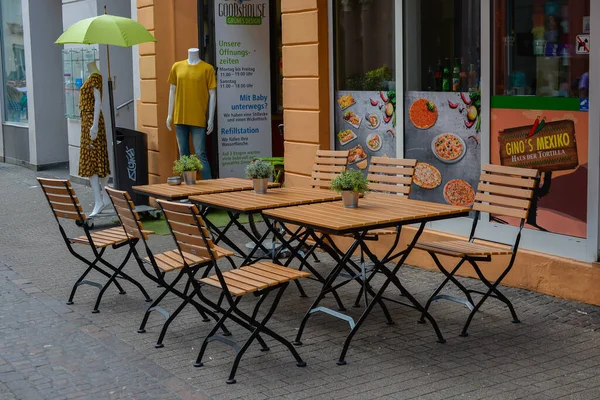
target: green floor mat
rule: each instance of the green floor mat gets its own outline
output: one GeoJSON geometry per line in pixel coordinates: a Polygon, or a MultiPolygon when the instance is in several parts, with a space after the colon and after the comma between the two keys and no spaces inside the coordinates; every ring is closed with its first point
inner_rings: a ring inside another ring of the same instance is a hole
{"type": "MultiPolygon", "coordinates": [[[[158,235],[171,235],[165,219],[161,214],[161,218],[157,220],[150,218],[142,220],[145,229],[153,231],[158,235]]],[[[229,217],[225,211],[217,210],[209,212],[207,217],[213,224],[220,228],[225,227],[229,221],[229,217]]],[[[248,215],[241,215],[239,219],[242,224],[248,224],[248,215]]],[[[262,217],[258,215],[255,215],[254,219],[256,223],[262,221],[262,217]]]]}

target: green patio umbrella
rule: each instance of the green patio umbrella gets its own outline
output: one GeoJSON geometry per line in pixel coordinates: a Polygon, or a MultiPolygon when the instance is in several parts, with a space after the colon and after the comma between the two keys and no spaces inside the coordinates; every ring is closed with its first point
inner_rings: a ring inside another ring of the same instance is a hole
{"type": "MultiPolygon", "coordinates": [[[[111,74],[109,45],[124,47],[130,47],[137,44],[157,41],[149,31],[136,21],[127,18],[106,14],[106,6],[105,8],[105,14],[100,16],[84,19],[74,24],[70,27],[56,40],[55,44],[102,44],[107,46],[108,76],[109,99],[111,120],[111,130],[113,146],[115,169],[118,171],[116,151],[116,131],[115,112],[113,90],[113,83],[111,74]]],[[[115,170],[113,176],[115,187],[119,189],[118,180],[118,175],[115,170]]]]}

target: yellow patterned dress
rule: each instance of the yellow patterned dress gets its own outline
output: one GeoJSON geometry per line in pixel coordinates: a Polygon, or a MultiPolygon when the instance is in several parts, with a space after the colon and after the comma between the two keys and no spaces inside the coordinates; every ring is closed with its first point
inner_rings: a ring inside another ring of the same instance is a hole
{"type": "Polygon", "coordinates": [[[107,146],[106,131],[105,124],[102,112],[100,112],[98,127],[98,132],[95,140],[91,140],[90,131],[93,124],[95,99],[94,96],[94,89],[98,89],[102,96],[103,81],[101,75],[93,72],[80,89],[80,96],[79,107],[81,115],[81,138],[79,168],[79,176],[86,177],[97,175],[102,178],[110,175],[110,169],[107,146]]]}

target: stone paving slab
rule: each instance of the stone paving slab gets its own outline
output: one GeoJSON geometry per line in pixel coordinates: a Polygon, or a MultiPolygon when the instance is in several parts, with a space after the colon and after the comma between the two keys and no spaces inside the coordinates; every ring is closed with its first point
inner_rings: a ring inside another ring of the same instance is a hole
{"type": "MultiPolygon", "coordinates": [[[[468,312],[463,306],[448,302],[436,302],[430,308],[448,342],[438,345],[430,325],[417,325],[418,313],[392,303],[389,307],[396,325],[388,326],[382,313],[376,308],[353,341],[347,356],[348,366],[335,365],[348,329],[347,323],[316,313],[310,320],[298,350],[309,366],[298,369],[286,349],[269,341],[272,350],[263,354],[256,346],[250,349],[240,365],[235,386],[224,384],[234,355],[231,349],[214,342],[207,350],[204,368],[193,368],[200,343],[213,324],[202,322],[195,310],[186,308],[172,325],[161,350],[153,348],[164,319],[160,314],[151,315],[145,335],[136,332],[147,304],[138,290],[125,282],[126,296],[113,289],[106,292],[99,314],[91,314],[98,289],[83,286],[79,289],[73,306],[64,305],[72,284],[83,270],[82,265],[68,253],[32,171],[0,163],[0,187],[5,188],[0,196],[0,264],[7,266],[6,271],[16,275],[7,281],[19,295],[3,299],[3,305],[13,312],[1,328],[5,345],[0,344],[0,356],[31,353],[29,341],[39,344],[42,337],[50,345],[66,349],[65,353],[51,359],[57,370],[39,372],[26,357],[16,358],[21,375],[0,368],[0,399],[15,397],[15,390],[28,388],[30,376],[50,376],[44,386],[59,379],[61,391],[69,389],[65,371],[82,372],[75,381],[83,386],[83,398],[94,398],[95,386],[114,391],[110,373],[116,372],[132,391],[127,398],[153,398],[137,390],[156,391],[157,396],[227,399],[259,399],[274,398],[297,399],[364,399],[379,398],[402,399],[600,399],[600,315],[599,308],[513,288],[501,288],[513,302],[522,324],[511,324],[509,311],[499,302],[489,301],[475,318],[466,339],[458,336],[468,312]],[[83,354],[71,347],[76,345],[95,349],[93,365],[116,365],[115,369],[102,370],[109,375],[99,377],[96,371],[75,368],[83,354]],[[19,301],[50,310],[62,323],[47,326],[40,315],[18,308],[19,301]],[[26,326],[35,322],[56,333],[42,336],[26,326]],[[119,348],[113,354],[98,351],[111,346],[119,348]]],[[[270,324],[275,331],[290,339],[294,337],[301,318],[319,289],[317,282],[308,281],[303,284],[309,298],[300,298],[296,289],[290,286],[270,324]]],[[[420,301],[424,301],[442,279],[441,274],[407,266],[398,273],[406,286],[420,301]]],[[[161,291],[143,277],[134,263],[130,262],[125,270],[142,282],[153,298],[161,291]]],[[[174,248],[171,237],[155,236],[149,242],[154,252],[174,248]]],[[[74,185],[86,212],[92,209],[90,188],[74,185]]],[[[348,306],[353,303],[357,288],[347,284],[339,293],[348,306]]],[[[332,268],[332,260],[320,254],[322,262],[314,265],[324,274],[332,268]]],[[[121,248],[107,257],[116,263],[127,251],[121,248]]],[[[168,297],[163,305],[172,311],[180,302],[168,297]]],[[[234,339],[243,337],[244,331],[231,325],[234,339]]],[[[238,232],[232,232],[232,238],[239,243],[247,242],[238,232]]],[[[478,286],[478,280],[460,279],[468,287],[478,286]]],[[[349,308],[348,312],[356,318],[362,310],[349,308]]],[[[256,300],[249,298],[242,301],[250,307],[256,300]]],[[[334,305],[329,297],[324,303],[334,305]]],[[[390,297],[399,295],[390,290],[390,297]]],[[[55,176],[47,172],[39,175],[55,176]]]]}

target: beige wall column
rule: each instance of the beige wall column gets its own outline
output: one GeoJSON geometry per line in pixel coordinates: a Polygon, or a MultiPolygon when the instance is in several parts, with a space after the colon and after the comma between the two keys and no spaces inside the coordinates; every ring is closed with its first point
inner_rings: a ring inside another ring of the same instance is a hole
{"type": "Polygon", "coordinates": [[[197,13],[195,0],[137,0],[138,21],[154,34],[158,42],[143,44],[139,46],[140,62],[140,99],[136,99],[138,104],[138,115],[137,128],[148,135],[148,161],[149,183],[165,183],[168,177],[173,175],[172,168],[174,160],[178,158],[178,153],[175,135],[174,131],[168,131],[165,124],[167,114],[169,87],[167,80],[172,64],[187,57],[187,49],[191,47],[197,47],[197,13]]]}
{"type": "Polygon", "coordinates": [[[313,162],[317,149],[330,149],[330,114],[328,48],[328,13],[327,0],[282,0],[283,83],[283,94],[285,137],[285,180],[287,186],[308,186],[313,162]]]}

